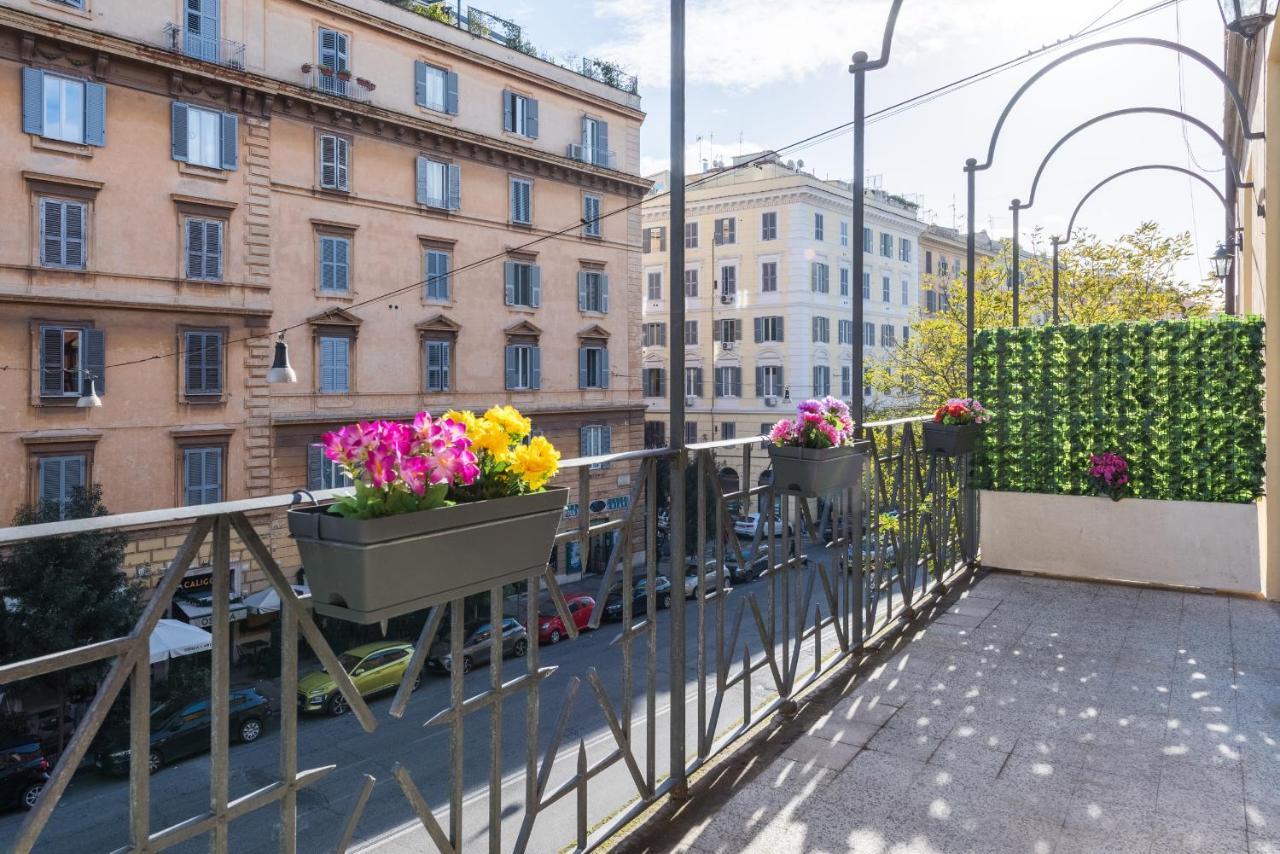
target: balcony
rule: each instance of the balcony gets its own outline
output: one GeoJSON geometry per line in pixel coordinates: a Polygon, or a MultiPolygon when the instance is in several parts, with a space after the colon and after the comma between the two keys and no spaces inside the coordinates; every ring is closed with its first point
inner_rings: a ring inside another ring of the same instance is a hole
{"type": "Polygon", "coordinates": [[[178,24],[170,23],[164,29],[165,43],[169,50],[197,59],[241,70],[245,69],[245,44],[230,40],[196,34],[187,31],[178,24]]]}
{"type": "Polygon", "coordinates": [[[616,167],[616,160],[614,151],[571,143],[567,147],[566,156],[576,161],[611,169],[616,167]]]}
{"type": "Polygon", "coordinates": [[[373,84],[362,78],[357,78],[349,72],[337,72],[307,63],[302,66],[303,85],[317,92],[361,103],[370,103],[373,84]]]}

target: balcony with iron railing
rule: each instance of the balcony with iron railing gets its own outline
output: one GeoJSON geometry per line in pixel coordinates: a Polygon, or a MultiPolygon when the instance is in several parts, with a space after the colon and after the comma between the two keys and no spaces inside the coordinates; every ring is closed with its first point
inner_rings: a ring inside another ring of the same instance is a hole
{"type": "Polygon", "coordinates": [[[574,143],[567,145],[566,156],[572,160],[611,169],[616,167],[616,159],[615,152],[601,148],[574,143]]]}
{"type": "Polygon", "coordinates": [[[194,33],[175,23],[165,25],[164,32],[165,43],[169,50],[197,59],[241,70],[245,69],[245,45],[237,41],[194,33]]]}
{"type": "Polygon", "coordinates": [[[340,71],[310,63],[304,63],[301,68],[304,85],[317,92],[361,103],[370,103],[374,86],[370,81],[357,77],[349,71],[340,71]]]}

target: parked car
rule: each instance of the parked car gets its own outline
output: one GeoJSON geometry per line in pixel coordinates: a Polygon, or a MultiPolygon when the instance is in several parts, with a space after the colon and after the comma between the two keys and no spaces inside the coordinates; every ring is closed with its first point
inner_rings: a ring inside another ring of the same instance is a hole
{"type": "MultiPolygon", "coordinates": [[[[762,513],[754,512],[734,520],[733,530],[738,537],[749,538],[755,537],[757,529],[764,524],[764,528],[761,532],[761,537],[767,537],[769,533],[768,520],[762,513]]],[[[783,529],[783,522],[775,516],[774,529],[775,535],[781,536],[783,529]]],[[[788,537],[794,537],[794,526],[788,521],[785,526],[788,537]]]]}
{"type": "MultiPolygon", "coordinates": [[[[489,663],[491,654],[492,625],[488,622],[474,623],[464,628],[464,641],[462,653],[462,673],[470,672],[476,664],[489,663]]],[[[505,617],[502,623],[502,644],[503,656],[523,657],[528,653],[528,634],[523,624],[511,617],[505,617]]],[[[425,665],[432,670],[448,673],[452,670],[453,658],[450,648],[450,641],[446,638],[434,643],[425,665]]]]}
{"type": "MultiPolygon", "coordinates": [[[[621,589],[615,589],[607,598],[604,608],[604,620],[619,621],[623,616],[623,599],[621,589]]],[[[672,588],[668,577],[656,575],[654,589],[657,609],[667,609],[670,605],[672,588]]],[[[634,582],[632,592],[633,614],[643,613],[647,607],[647,578],[640,578],[634,582]]]]}
{"type": "MultiPolygon", "coordinates": [[[[565,625],[551,601],[546,599],[540,606],[538,633],[539,643],[555,644],[568,635],[565,625]]],[[[584,594],[570,594],[565,597],[570,616],[575,626],[580,630],[586,628],[590,620],[596,604],[591,596],[584,594]]]]}
{"type": "MultiPolygon", "coordinates": [[[[698,585],[698,564],[696,558],[686,558],[686,570],[684,580],[684,592],[686,598],[692,598],[697,595],[698,585]]],[[[719,580],[724,571],[713,557],[704,561],[706,582],[706,588],[709,593],[719,588],[719,580]]],[[[729,586],[727,581],[725,587],[729,586]]]]}
{"type": "MultiPolygon", "coordinates": [[[[395,690],[399,685],[407,668],[413,649],[411,644],[401,641],[385,641],[366,644],[350,649],[338,656],[339,663],[351,678],[363,698],[386,691],[395,690]]],[[[335,716],[347,713],[348,705],[331,676],[326,671],[321,670],[308,673],[299,680],[297,695],[298,708],[305,712],[323,711],[335,716]]],[[[420,682],[420,677],[413,684],[415,691],[420,682]]]]}
{"type": "Polygon", "coordinates": [[[32,809],[49,777],[50,764],[43,754],[43,748],[37,739],[21,737],[0,747],[0,809],[15,805],[26,810],[32,809]]]}
{"type": "MultiPolygon", "coordinates": [[[[211,726],[210,700],[206,695],[198,698],[176,699],[165,702],[152,711],[150,725],[150,751],[148,763],[151,773],[178,759],[208,751],[210,746],[211,726]]],[[[231,738],[244,743],[256,741],[262,734],[272,711],[270,701],[252,687],[231,689],[229,700],[231,738]]],[[[96,768],[111,774],[128,774],[131,754],[128,732],[109,735],[95,757],[96,768]]]]}

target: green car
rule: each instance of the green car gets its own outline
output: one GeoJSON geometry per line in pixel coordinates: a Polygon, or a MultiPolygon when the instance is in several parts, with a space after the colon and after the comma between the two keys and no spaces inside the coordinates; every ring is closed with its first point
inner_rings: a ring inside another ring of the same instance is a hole
{"type": "MultiPolygon", "coordinates": [[[[362,645],[351,649],[338,656],[339,662],[363,697],[398,688],[412,655],[413,645],[402,641],[384,641],[362,645]]],[[[334,716],[348,712],[348,704],[337,688],[336,682],[324,670],[309,673],[300,678],[298,685],[298,708],[305,712],[323,711],[334,716]]],[[[414,691],[419,687],[420,678],[413,685],[414,691]]]]}

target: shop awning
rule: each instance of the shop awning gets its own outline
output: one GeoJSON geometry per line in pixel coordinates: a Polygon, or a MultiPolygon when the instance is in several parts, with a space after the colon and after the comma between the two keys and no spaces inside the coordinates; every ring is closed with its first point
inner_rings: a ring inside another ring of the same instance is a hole
{"type": "Polygon", "coordinates": [[[154,664],[174,658],[209,650],[212,645],[212,637],[210,633],[196,626],[178,620],[161,619],[150,636],[150,662],[154,664]]]}
{"type": "MultiPolygon", "coordinates": [[[[206,590],[175,596],[173,603],[190,624],[203,628],[210,628],[212,624],[212,617],[213,613],[211,593],[206,590]]],[[[238,597],[232,596],[229,605],[231,622],[242,620],[248,616],[249,610],[244,601],[238,597]]]]}
{"type": "MultiPolygon", "coordinates": [[[[280,596],[274,587],[270,587],[250,595],[243,600],[250,613],[259,614],[275,613],[281,610],[280,596]]],[[[311,593],[307,585],[291,585],[295,594],[301,598],[309,598],[311,593]]]]}

